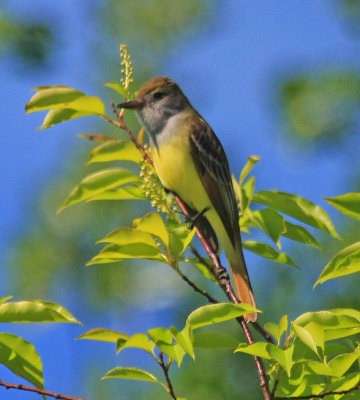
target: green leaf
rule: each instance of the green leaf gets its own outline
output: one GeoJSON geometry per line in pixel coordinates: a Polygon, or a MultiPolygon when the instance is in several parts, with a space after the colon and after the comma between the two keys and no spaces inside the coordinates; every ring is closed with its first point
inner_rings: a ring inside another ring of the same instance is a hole
{"type": "Polygon", "coordinates": [[[218,304],[207,305],[199,308],[195,310],[188,316],[187,320],[186,325],[190,326],[192,330],[197,329],[201,327],[233,319],[246,314],[259,311],[253,307],[247,304],[243,303],[239,304],[225,303],[216,303],[218,304]]]}
{"type": "Polygon", "coordinates": [[[142,243],[130,243],[132,244],[120,245],[110,244],[103,249],[86,264],[89,265],[96,264],[102,260],[110,260],[106,262],[120,261],[126,259],[145,259],[154,260],[162,262],[165,262],[165,258],[162,256],[158,247],[142,243]]]}
{"type": "Polygon", "coordinates": [[[46,87],[41,87],[34,90],[39,90],[26,105],[25,108],[26,113],[36,112],[39,111],[59,108],[70,109],[85,112],[88,114],[104,114],[105,110],[103,102],[97,97],[84,95],[84,93],[75,89],[65,86],[50,86],[46,87]]]}
{"type": "Polygon", "coordinates": [[[324,333],[324,341],[350,336],[360,331],[360,311],[349,309],[332,309],[334,310],[310,312],[305,313],[295,319],[293,323],[305,327],[311,323],[315,323],[323,329],[324,333]]]}
{"type": "Polygon", "coordinates": [[[234,352],[241,352],[267,359],[273,359],[277,361],[284,369],[288,376],[290,376],[291,370],[293,363],[292,358],[293,346],[289,347],[288,349],[284,350],[270,343],[261,342],[257,342],[250,345],[244,344],[240,344],[238,348],[234,352]]]}
{"type": "Polygon", "coordinates": [[[149,339],[147,335],[143,333],[138,333],[128,337],[119,338],[117,342],[117,354],[121,351],[126,348],[138,348],[144,350],[152,355],[155,344],[153,342],[149,341],[149,339]]]}
{"type": "Polygon", "coordinates": [[[103,115],[105,112],[105,108],[103,102],[97,97],[84,95],[84,93],[66,86],[45,86],[34,89],[38,91],[25,106],[26,113],[35,112],[45,110],[50,110],[46,116],[42,125],[41,128],[47,128],[57,123],[76,118],[88,115],[103,115]]]}
{"type": "Polygon", "coordinates": [[[267,208],[259,211],[255,211],[252,213],[253,219],[254,224],[273,240],[278,247],[281,248],[280,241],[280,237],[285,231],[285,219],[278,213],[271,209],[267,208]]]}
{"type": "Polygon", "coordinates": [[[134,380],[146,381],[161,384],[166,390],[166,385],[159,380],[153,375],[149,372],[138,368],[132,367],[117,367],[105,373],[107,374],[101,378],[104,379],[114,378],[134,380]]]}
{"type": "Polygon", "coordinates": [[[158,348],[161,351],[169,356],[169,357],[177,362],[178,366],[180,366],[182,361],[185,354],[185,350],[178,344],[173,344],[173,336],[171,332],[163,327],[153,328],[148,331],[148,335],[158,348]]]}
{"type": "Polygon", "coordinates": [[[156,342],[161,341],[168,344],[172,344],[173,340],[173,337],[171,333],[168,329],[161,327],[156,327],[158,328],[153,328],[149,330],[148,329],[148,334],[151,340],[153,340],[156,344],[156,342]]]}
{"type": "Polygon", "coordinates": [[[117,92],[119,94],[123,96],[126,96],[126,91],[123,86],[118,83],[114,82],[108,82],[103,85],[105,86],[111,88],[117,92]]]}
{"type": "Polygon", "coordinates": [[[170,246],[169,245],[169,235],[167,231],[166,227],[162,218],[158,213],[154,212],[150,212],[143,217],[133,221],[133,226],[137,229],[154,235],[158,237],[162,240],[166,247],[170,246]]]}
{"type": "Polygon", "coordinates": [[[327,202],[337,209],[342,213],[347,215],[353,218],[360,220],[360,193],[359,192],[355,193],[349,193],[342,195],[334,197],[323,197],[327,202]]]}
{"type": "Polygon", "coordinates": [[[19,322],[23,323],[30,322],[59,322],[76,323],[81,324],[72,314],[59,304],[40,300],[32,300],[28,301],[20,301],[4,303],[0,305],[0,322],[19,322]]]}
{"type": "Polygon", "coordinates": [[[88,113],[71,109],[63,109],[57,108],[59,109],[54,109],[49,111],[46,115],[41,126],[37,129],[47,129],[59,123],[65,122],[74,119],[82,117],[89,115],[88,113]]]}
{"type": "Polygon", "coordinates": [[[255,164],[261,159],[260,156],[252,155],[250,156],[248,156],[248,160],[241,172],[239,182],[241,187],[249,172],[250,173],[255,164]]]}
{"type": "Polygon", "coordinates": [[[113,141],[107,141],[101,145],[93,149],[90,153],[87,165],[96,162],[124,161],[129,161],[133,162],[138,163],[142,160],[141,154],[132,141],[126,140],[120,140],[116,141],[112,140],[113,141]]]}
{"type": "Polygon", "coordinates": [[[268,244],[262,242],[252,241],[244,241],[242,244],[243,248],[265,258],[267,258],[275,262],[288,264],[300,269],[300,268],[287,254],[278,252],[268,244]]]}
{"type": "Polygon", "coordinates": [[[132,182],[139,182],[140,178],[128,170],[118,168],[120,169],[109,169],[98,171],[88,176],[81,181],[80,184],[75,187],[63,205],[59,208],[57,212],[61,212],[64,208],[95,196],[109,189],[132,182]]]}
{"type": "Polygon", "coordinates": [[[261,191],[256,193],[251,201],[263,204],[269,207],[286,214],[307,224],[325,232],[336,238],[340,238],[333,225],[327,213],[319,206],[306,199],[294,194],[273,190],[269,191],[261,191]]]}
{"type": "MultiPolygon", "coordinates": [[[[314,336],[309,330],[304,327],[298,325],[294,323],[293,322],[292,326],[296,333],[299,339],[308,347],[320,358],[320,355],[318,351],[317,346],[316,340],[314,336]]],[[[323,333],[323,332],[320,327],[320,332],[323,333]]],[[[322,347],[324,343],[322,339],[322,341],[322,347]]],[[[323,340],[323,336],[322,334],[322,338],[323,340]]]]}
{"type": "Polygon", "coordinates": [[[241,188],[240,195],[240,202],[241,212],[243,215],[251,202],[255,188],[255,177],[251,176],[241,188]]]}
{"type": "Polygon", "coordinates": [[[360,242],[357,242],[343,249],[336,254],[324,268],[314,286],[315,287],[319,284],[321,284],[328,280],[351,274],[356,273],[360,271],[360,242]]]}
{"type": "Polygon", "coordinates": [[[191,258],[187,257],[183,259],[180,260],[183,262],[192,264],[204,277],[212,281],[217,284],[219,284],[218,283],[214,276],[211,272],[210,270],[211,266],[211,260],[208,258],[204,258],[204,260],[209,266],[209,268],[205,266],[202,262],[197,259],[199,258],[191,258]]]}
{"type": "Polygon", "coordinates": [[[119,228],[115,230],[110,233],[104,238],[98,241],[97,243],[111,243],[121,245],[133,244],[137,243],[139,244],[143,243],[158,249],[156,243],[151,234],[132,228],[125,227],[123,228],[119,228]]]}
{"type": "Polygon", "coordinates": [[[88,331],[82,335],[76,338],[78,339],[82,339],[100,341],[115,343],[116,344],[117,343],[119,339],[127,339],[130,337],[129,336],[123,333],[113,330],[111,330],[103,328],[96,328],[88,331]]]}
{"type": "Polygon", "coordinates": [[[285,237],[289,239],[309,245],[317,248],[321,248],[321,246],[315,238],[303,227],[299,225],[293,224],[290,222],[285,220],[284,223],[285,227],[285,231],[281,234],[285,237]]]}
{"type": "Polygon", "coordinates": [[[356,349],[354,353],[341,354],[333,358],[328,364],[331,369],[333,373],[333,376],[338,377],[338,378],[343,376],[357,359],[360,357],[360,354],[359,349],[356,349]]]}
{"type": "Polygon", "coordinates": [[[190,339],[191,330],[186,326],[182,331],[178,331],[176,327],[175,326],[171,326],[169,330],[175,339],[177,344],[181,346],[185,352],[189,354],[194,360],[195,356],[195,355],[191,338],[190,339]]]}
{"type": "Polygon", "coordinates": [[[114,189],[105,190],[105,191],[86,200],[86,202],[96,201],[103,200],[142,200],[146,199],[144,191],[141,184],[137,186],[133,185],[129,185],[114,189]]]}
{"type": "Polygon", "coordinates": [[[275,339],[279,345],[281,341],[281,337],[283,333],[287,332],[288,326],[288,319],[287,315],[283,315],[280,320],[279,324],[273,323],[274,322],[269,322],[264,325],[265,330],[269,332],[275,339]]]}
{"type": "Polygon", "coordinates": [[[37,92],[26,105],[25,108],[26,113],[29,113],[53,108],[67,104],[81,97],[86,95],[82,92],[67,86],[60,85],[56,86],[43,86],[32,89],[37,92]]]}
{"type": "Polygon", "coordinates": [[[44,388],[44,382],[42,370],[42,364],[41,359],[34,346],[29,342],[18,336],[8,333],[0,333],[0,362],[18,376],[22,377],[39,388],[44,388]]]}
{"type": "Polygon", "coordinates": [[[238,340],[232,336],[225,334],[213,332],[198,332],[194,333],[193,340],[193,344],[195,348],[211,349],[235,349],[239,344],[239,340],[238,340]]]}
{"type": "Polygon", "coordinates": [[[180,225],[172,229],[170,236],[170,246],[174,259],[178,259],[178,257],[184,253],[188,246],[191,242],[195,234],[196,230],[195,228],[191,230],[185,225],[180,225]]]}

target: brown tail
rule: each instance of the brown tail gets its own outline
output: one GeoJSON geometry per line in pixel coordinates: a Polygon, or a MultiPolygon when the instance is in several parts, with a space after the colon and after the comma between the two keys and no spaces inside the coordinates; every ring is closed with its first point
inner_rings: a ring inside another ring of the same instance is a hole
{"type": "MultiPolygon", "coordinates": [[[[228,258],[228,262],[229,264],[233,282],[234,284],[236,293],[242,303],[249,304],[256,308],[256,304],[249,278],[244,258],[241,249],[236,255],[237,257],[228,258]]],[[[257,318],[257,313],[251,313],[244,316],[247,321],[255,322],[257,318]]]]}

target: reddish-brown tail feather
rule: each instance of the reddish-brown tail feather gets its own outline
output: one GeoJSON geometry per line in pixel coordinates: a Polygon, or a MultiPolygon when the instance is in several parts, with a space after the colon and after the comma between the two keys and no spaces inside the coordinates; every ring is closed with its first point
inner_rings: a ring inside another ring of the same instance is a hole
{"type": "MultiPolygon", "coordinates": [[[[237,257],[232,259],[228,258],[228,261],[236,293],[242,303],[250,304],[256,309],[256,304],[253,292],[251,286],[245,262],[242,252],[242,250],[236,253],[237,257]]],[[[257,318],[257,313],[251,313],[245,315],[245,319],[252,322],[255,322],[257,318]]]]}

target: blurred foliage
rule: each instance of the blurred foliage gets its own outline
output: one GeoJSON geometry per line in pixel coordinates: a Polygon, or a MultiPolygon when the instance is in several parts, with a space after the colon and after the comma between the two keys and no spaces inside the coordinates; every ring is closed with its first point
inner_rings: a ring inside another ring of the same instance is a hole
{"type": "MultiPolygon", "coordinates": [[[[177,44],[188,37],[197,33],[212,22],[211,13],[216,3],[203,0],[185,0],[175,3],[171,3],[161,0],[123,0],[119,2],[115,0],[108,0],[106,7],[102,9],[102,26],[106,27],[106,33],[117,46],[119,42],[127,43],[132,52],[136,64],[137,78],[141,81],[148,79],[155,70],[159,68],[165,49],[168,55],[177,48],[177,44]]],[[[108,46],[102,50],[110,52],[106,55],[107,59],[112,58],[117,66],[117,56],[112,49],[108,46]]]]}
{"type": "Polygon", "coordinates": [[[289,125],[289,133],[297,135],[297,137],[304,141],[330,142],[337,141],[350,131],[355,122],[360,102],[360,74],[355,71],[326,71],[312,75],[302,74],[287,78],[282,82],[280,96],[281,108],[289,125]]]}
{"type": "Polygon", "coordinates": [[[342,0],[341,3],[341,11],[348,25],[358,34],[360,33],[360,1],[358,0],[342,0]]]}
{"type": "Polygon", "coordinates": [[[0,53],[8,53],[20,58],[27,66],[40,66],[45,64],[50,55],[54,45],[54,37],[50,27],[43,23],[26,21],[26,22],[21,21],[14,15],[9,16],[2,13],[0,7],[0,53]]]}

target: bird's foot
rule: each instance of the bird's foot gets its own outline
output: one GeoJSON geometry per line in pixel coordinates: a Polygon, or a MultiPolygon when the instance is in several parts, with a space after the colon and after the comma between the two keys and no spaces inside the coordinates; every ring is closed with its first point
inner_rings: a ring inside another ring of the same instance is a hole
{"type": "Polygon", "coordinates": [[[224,267],[221,266],[221,268],[217,270],[217,277],[220,284],[221,285],[226,285],[229,283],[230,279],[230,277],[227,271],[224,267]]]}
{"type": "Polygon", "coordinates": [[[196,224],[209,209],[209,207],[206,207],[200,212],[192,216],[187,217],[187,221],[189,225],[189,229],[192,230],[196,225],[196,224]]]}

